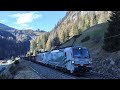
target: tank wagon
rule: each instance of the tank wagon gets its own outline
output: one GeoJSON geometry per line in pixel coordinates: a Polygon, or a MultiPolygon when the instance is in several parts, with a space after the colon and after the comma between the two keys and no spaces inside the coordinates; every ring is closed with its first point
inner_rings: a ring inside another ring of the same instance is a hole
{"type": "Polygon", "coordinates": [[[75,47],[68,47],[56,50],[54,50],[46,52],[38,53],[35,58],[35,62],[48,66],[50,66],[56,69],[59,69],[57,68],[68,71],[71,73],[80,72],[78,73],[89,72],[92,68],[92,58],[91,60],[90,55],[88,49],[85,47],[77,46],[73,46],[75,47]]]}

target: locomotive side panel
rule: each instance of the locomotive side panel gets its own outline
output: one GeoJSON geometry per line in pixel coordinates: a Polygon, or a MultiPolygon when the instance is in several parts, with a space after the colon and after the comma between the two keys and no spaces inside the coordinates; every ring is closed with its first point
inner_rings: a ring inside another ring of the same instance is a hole
{"type": "Polygon", "coordinates": [[[62,64],[62,59],[64,55],[64,54],[65,53],[58,50],[54,50],[56,51],[51,51],[51,58],[49,60],[49,64],[56,66],[60,66],[61,62],[62,64]]]}
{"type": "Polygon", "coordinates": [[[44,56],[43,58],[44,53],[40,53],[36,55],[36,62],[39,63],[43,63],[43,60],[44,56]]]}

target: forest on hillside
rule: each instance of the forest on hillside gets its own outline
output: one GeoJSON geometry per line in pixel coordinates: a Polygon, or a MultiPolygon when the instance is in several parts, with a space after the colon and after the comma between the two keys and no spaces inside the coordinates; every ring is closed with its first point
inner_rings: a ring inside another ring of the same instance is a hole
{"type": "Polygon", "coordinates": [[[58,22],[53,29],[49,32],[47,32],[39,36],[34,40],[33,39],[30,43],[30,50],[27,54],[33,53],[34,55],[38,52],[43,51],[48,51],[60,46],[61,45],[74,36],[81,34],[81,32],[82,32],[91,27],[92,26],[102,23],[106,22],[108,20],[110,13],[109,11],[68,11],[65,16],[66,17],[64,17],[60,20],[58,22]]]}

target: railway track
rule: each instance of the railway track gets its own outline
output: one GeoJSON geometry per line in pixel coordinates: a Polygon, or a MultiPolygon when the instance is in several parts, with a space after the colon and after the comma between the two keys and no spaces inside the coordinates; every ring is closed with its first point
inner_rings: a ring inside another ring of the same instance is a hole
{"type": "Polygon", "coordinates": [[[71,75],[69,74],[67,75],[74,76],[78,79],[120,79],[120,77],[118,77],[110,75],[101,74],[96,72],[90,71],[92,72],[86,72],[85,74],[79,75],[71,75]]]}
{"type": "Polygon", "coordinates": [[[57,69],[57,70],[51,67],[49,67],[42,65],[31,62],[28,62],[31,64],[28,64],[32,66],[29,66],[33,68],[31,69],[34,69],[35,73],[36,71],[38,75],[39,73],[39,75],[44,77],[46,79],[120,79],[120,77],[117,77],[110,75],[101,74],[94,71],[87,72],[84,74],[80,75],[76,74],[78,75],[73,75],[66,72],[62,72],[62,71],[57,69]],[[37,69],[40,68],[44,70],[37,69]]]}
{"type": "Polygon", "coordinates": [[[52,68],[38,64],[28,61],[25,60],[24,62],[25,62],[27,66],[28,66],[37,74],[41,77],[43,77],[43,79],[90,79],[86,77],[81,77],[83,76],[80,77],[74,76],[65,72],[59,71],[61,70],[56,70],[51,67],[52,68]]]}
{"type": "Polygon", "coordinates": [[[98,73],[94,71],[90,71],[92,72],[87,72],[85,76],[91,76],[95,78],[102,79],[120,79],[120,77],[118,77],[111,75],[104,74],[98,73]]]}

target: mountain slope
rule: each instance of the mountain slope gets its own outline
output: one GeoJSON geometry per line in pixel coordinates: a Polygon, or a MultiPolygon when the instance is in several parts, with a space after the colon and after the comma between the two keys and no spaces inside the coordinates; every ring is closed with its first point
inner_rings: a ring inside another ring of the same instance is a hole
{"type": "MultiPolygon", "coordinates": [[[[67,15],[57,23],[55,27],[54,27],[50,33],[49,37],[48,38],[48,42],[45,44],[49,44],[46,46],[49,46],[50,42],[52,42],[55,37],[58,36],[61,44],[65,42],[69,39],[73,37],[75,35],[77,35],[84,31],[88,28],[94,26],[94,25],[106,22],[109,18],[111,12],[109,11],[69,11],[65,14],[67,15]]],[[[46,48],[49,50],[50,50],[50,48],[46,48]]],[[[51,48],[53,48],[52,46],[51,48]]]]}
{"type": "Polygon", "coordinates": [[[16,40],[16,37],[12,34],[9,32],[5,30],[0,30],[0,37],[7,38],[5,39],[10,38],[13,40],[16,40]]]}
{"type": "Polygon", "coordinates": [[[87,47],[88,48],[89,48],[91,54],[91,56],[94,51],[95,50],[100,49],[102,47],[103,43],[104,32],[107,30],[108,24],[109,23],[100,23],[102,24],[98,24],[91,27],[86,30],[79,35],[79,37],[70,39],[69,41],[61,45],[59,48],[61,48],[73,45],[74,46],[78,46],[78,45],[87,47]],[[87,37],[89,37],[89,39],[84,39],[87,37]]]}
{"type": "Polygon", "coordinates": [[[15,30],[15,28],[10,27],[4,24],[0,23],[0,29],[7,30],[15,30]]]}
{"type": "Polygon", "coordinates": [[[13,56],[16,56],[25,55],[29,49],[29,45],[31,43],[27,40],[23,41],[24,42],[19,42],[17,41],[15,36],[9,32],[5,30],[0,30],[0,60],[7,58],[9,59],[13,56]]]}
{"type": "MultiPolygon", "coordinates": [[[[76,35],[78,35],[87,29],[97,24],[100,24],[106,22],[109,18],[111,12],[109,11],[68,11],[65,16],[66,17],[64,17],[59,21],[58,22],[55,26],[49,33],[49,35],[46,42],[44,44],[46,45],[44,45],[45,47],[44,48],[39,45],[38,48],[40,47],[41,49],[48,50],[54,49],[56,46],[53,45],[53,42],[54,38],[58,37],[61,45],[62,44],[64,43],[71,38],[76,35]]],[[[35,40],[36,42],[37,44],[38,42],[38,41],[44,41],[39,37],[35,40]]],[[[42,36],[45,37],[45,36],[46,35],[42,36]]],[[[40,43],[42,42],[39,42],[40,43]]]]}

